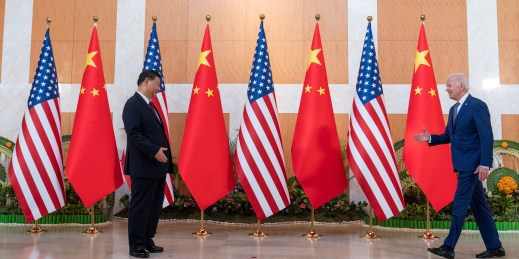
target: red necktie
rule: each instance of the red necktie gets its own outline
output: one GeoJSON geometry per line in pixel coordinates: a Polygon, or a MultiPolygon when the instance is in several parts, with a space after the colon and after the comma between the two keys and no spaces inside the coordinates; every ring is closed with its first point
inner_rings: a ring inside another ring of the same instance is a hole
{"type": "Polygon", "coordinates": [[[159,115],[154,104],[153,105],[153,101],[152,103],[150,100],[149,105],[152,111],[159,121],[161,123],[162,123],[159,115]]]}

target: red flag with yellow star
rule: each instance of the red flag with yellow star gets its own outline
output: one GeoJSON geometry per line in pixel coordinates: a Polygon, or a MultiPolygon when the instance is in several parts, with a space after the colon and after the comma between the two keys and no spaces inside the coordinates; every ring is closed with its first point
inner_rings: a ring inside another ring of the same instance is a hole
{"type": "Polygon", "coordinates": [[[183,180],[194,198],[200,209],[203,210],[214,203],[227,194],[235,187],[236,181],[232,169],[228,136],[226,130],[218,85],[210,36],[209,24],[207,24],[199,58],[190,101],[178,162],[179,170],[183,180]]]}
{"type": "Polygon", "coordinates": [[[427,143],[421,143],[413,141],[413,135],[423,132],[423,128],[426,128],[429,133],[443,133],[446,129],[441,107],[430,54],[425,33],[424,25],[422,22],[415,60],[414,71],[409,102],[403,158],[406,166],[414,180],[422,190],[435,210],[438,211],[450,203],[453,199],[457,182],[453,169],[450,149],[448,145],[441,145],[429,147],[427,143]]]}
{"type": "Polygon", "coordinates": [[[296,123],[292,146],[292,161],[295,174],[315,210],[319,207],[342,192],[347,187],[347,182],[331,100],[319,30],[319,24],[317,23],[315,29],[303,87],[299,111],[296,123]]]}
{"type": "Polygon", "coordinates": [[[72,133],[66,166],[66,174],[69,181],[83,202],[85,206],[89,207],[121,186],[123,182],[116,145],[105,82],[96,24],[93,29],[85,65],[72,133]]]}

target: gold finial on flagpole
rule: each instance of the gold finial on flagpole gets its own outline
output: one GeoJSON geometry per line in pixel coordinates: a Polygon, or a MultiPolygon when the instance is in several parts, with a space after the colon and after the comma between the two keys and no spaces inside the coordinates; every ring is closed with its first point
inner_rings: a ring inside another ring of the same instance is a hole
{"type": "Polygon", "coordinates": [[[262,22],[265,18],[265,15],[264,14],[260,14],[260,16],[259,17],[262,22]]]}
{"type": "Polygon", "coordinates": [[[157,20],[157,16],[153,16],[152,19],[153,22],[156,22],[157,20]]]}
{"type": "Polygon", "coordinates": [[[315,18],[319,23],[320,17],[321,19],[320,14],[317,14],[316,13],[315,18]]]}
{"type": "Polygon", "coordinates": [[[367,19],[369,23],[370,21],[370,24],[373,19],[373,17],[372,16],[368,16],[367,19]]]}
{"type": "Polygon", "coordinates": [[[93,16],[93,20],[95,24],[96,23],[98,22],[98,17],[97,16],[93,16]]]}
{"type": "Polygon", "coordinates": [[[47,26],[50,26],[51,21],[50,17],[48,17],[46,18],[47,26]]]}
{"type": "Polygon", "coordinates": [[[421,15],[420,18],[422,22],[424,22],[426,18],[426,16],[425,15],[421,15]]]}
{"type": "Polygon", "coordinates": [[[206,21],[209,22],[210,22],[211,18],[211,16],[210,15],[206,15],[206,21]]]}

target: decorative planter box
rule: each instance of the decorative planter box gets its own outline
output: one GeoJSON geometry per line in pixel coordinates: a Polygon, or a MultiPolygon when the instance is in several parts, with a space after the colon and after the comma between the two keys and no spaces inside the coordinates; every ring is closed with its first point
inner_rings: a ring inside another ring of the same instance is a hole
{"type": "MultiPolygon", "coordinates": [[[[91,215],[46,215],[38,220],[38,224],[63,224],[72,223],[87,224],[91,224],[91,215]]],[[[23,215],[10,215],[0,214],[0,223],[14,223],[25,224],[27,223],[23,215]]],[[[108,218],[103,214],[98,214],[94,216],[94,222],[99,223],[106,222],[108,218]]]]}
{"type": "MultiPolygon", "coordinates": [[[[425,220],[409,220],[393,219],[389,219],[383,222],[378,221],[376,218],[373,218],[373,225],[378,226],[396,228],[425,229],[427,224],[425,220]]],[[[496,222],[496,226],[499,231],[515,230],[519,230],[519,222],[496,222]]],[[[450,225],[450,221],[430,221],[430,229],[449,229],[450,225]]],[[[466,230],[478,230],[476,222],[465,222],[463,229],[466,230]]],[[[369,217],[365,217],[364,222],[367,225],[369,225],[369,217]]]]}

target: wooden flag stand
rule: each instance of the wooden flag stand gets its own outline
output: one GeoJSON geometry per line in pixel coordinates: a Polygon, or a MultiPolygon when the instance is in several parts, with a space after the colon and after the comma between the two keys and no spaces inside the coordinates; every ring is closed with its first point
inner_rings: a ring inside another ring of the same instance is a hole
{"type": "Polygon", "coordinates": [[[323,235],[320,235],[314,231],[314,226],[315,216],[314,209],[312,206],[311,213],[311,229],[308,233],[303,235],[304,237],[309,238],[318,238],[323,235]]]}
{"type": "Polygon", "coordinates": [[[204,228],[204,210],[201,210],[201,227],[196,231],[198,232],[191,233],[194,235],[200,237],[205,237],[213,233],[206,232],[208,231],[204,228]]]}
{"type": "Polygon", "coordinates": [[[91,225],[87,230],[82,233],[87,234],[96,234],[101,233],[103,232],[99,230],[95,227],[94,222],[95,224],[94,206],[96,205],[92,205],[89,209],[89,213],[91,217],[91,225]]]}
{"type": "Polygon", "coordinates": [[[436,237],[431,231],[430,233],[430,204],[428,200],[426,200],[426,205],[427,203],[426,209],[427,207],[426,214],[426,218],[427,216],[426,223],[427,228],[426,231],[420,236],[417,237],[423,239],[427,240],[431,240],[438,239],[437,235],[436,237]]]}
{"type": "Polygon", "coordinates": [[[250,235],[254,237],[264,237],[268,235],[269,234],[267,234],[261,230],[260,226],[261,224],[260,225],[260,221],[258,218],[257,223],[257,229],[253,232],[248,235],[250,235]]]}
{"type": "Polygon", "coordinates": [[[382,238],[382,237],[377,235],[373,230],[373,224],[372,226],[373,216],[373,210],[371,206],[369,208],[369,214],[370,220],[369,229],[364,236],[360,236],[363,237],[365,239],[369,240],[382,238]]]}
{"type": "Polygon", "coordinates": [[[38,220],[36,220],[35,219],[34,224],[31,228],[31,229],[28,230],[27,233],[37,233],[46,232],[46,230],[42,229],[40,225],[38,224],[38,220]]]}

